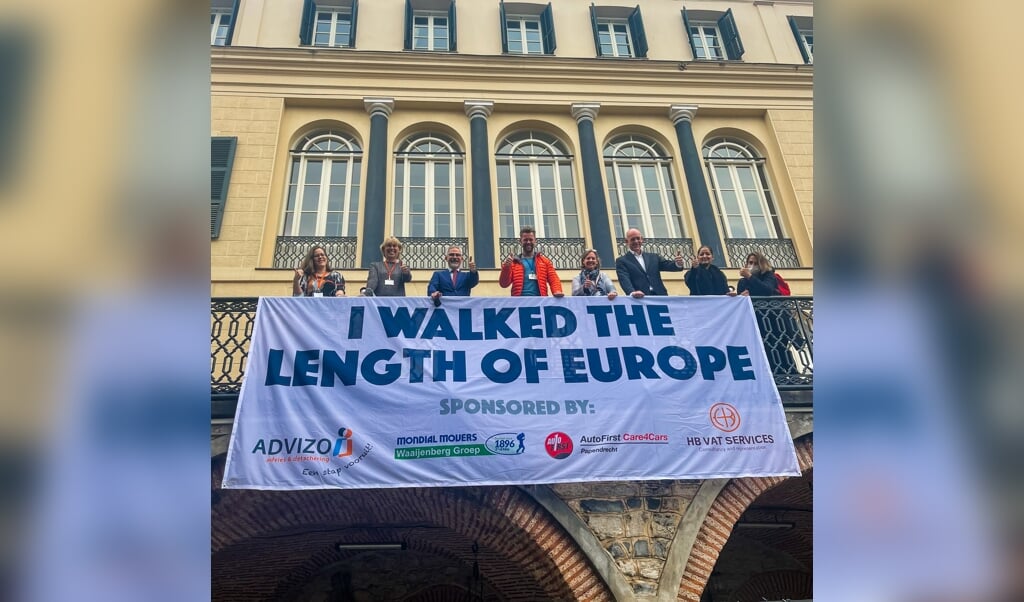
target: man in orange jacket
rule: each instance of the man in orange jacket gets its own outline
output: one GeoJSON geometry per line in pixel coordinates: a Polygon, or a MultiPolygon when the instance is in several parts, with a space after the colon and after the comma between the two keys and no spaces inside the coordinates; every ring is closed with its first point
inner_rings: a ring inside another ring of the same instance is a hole
{"type": "Polygon", "coordinates": [[[503,260],[499,281],[500,286],[504,288],[511,286],[511,296],[547,296],[549,292],[552,296],[560,298],[564,295],[559,277],[551,261],[540,253],[535,253],[536,237],[535,230],[530,226],[523,226],[520,231],[520,242],[523,252],[518,256],[510,255],[503,260]]]}

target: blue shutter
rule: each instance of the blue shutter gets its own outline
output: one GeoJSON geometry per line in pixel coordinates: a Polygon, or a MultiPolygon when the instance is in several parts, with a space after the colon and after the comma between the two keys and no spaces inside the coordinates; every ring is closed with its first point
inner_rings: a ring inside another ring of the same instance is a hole
{"type": "Polygon", "coordinates": [[[352,0],[349,46],[351,48],[356,48],[356,31],[358,7],[358,0],[352,0]]]}
{"type": "Polygon", "coordinates": [[[226,36],[225,45],[229,47],[232,43],[234,29],[239,16],[239,10],[240,0],[234,0],[231,12],[231,21],[226,36]]]}
{"type": "Polygon", "coordinates": [[[449,51],[453,52],[457,50],[457,39],[456,35],[457,31],[456,20],[456,4],[455,0],[451,0],[448,16],[449,24],[449,51]]]}
{"type": "Polygon", "coordinates": [[[316,6],[312,0],[304,0],[303,9],[300,27],[300,45],[312,45],[313,22],[316,16],[316,6]]]}
{"type": "Polygon", "coordinates": [[[542,42],[545,54],[554,54],[556,46],[555,30],[553,23],[553,11],[550,1],[547,6],[541,13],[542,42]]]}
{"type": "Polygon", "coordinates": [[[597,56],[602,56],[599,31],[595,5],[592,3],[590,7],[590,12],[594,39],[597,56]]]}
{"type": "Polygon", "coordinates": [[[718,26],[723,38],[722,43],[729,60],[740,60],[744,52],[744,48],[740,39],[731,8],[717,21],[718,26]]]}
{"type": "Polygon", "coordinates": [[[231,169],[238,137],[211,137],[211,239],[218,238],[228,191],[231,169]]]}
{"type": "Polygon", "coordinates": [[[693,59],[697,61],[697,56],[696,47],[693,40],[690,23],[689,23],[687,10],[685,8],[681,11],[684,24],[685,34],[691,49],[693,59]]]}
{"type": "Polygon", "coordinates": [[[788,20],[804,62],[805,64],[809,64],[811,61],[806,48],[795,17],[789,15],[788,20]]]}
{"type": "Polygon", "coordinates": [[[634,55],[639,58],[646,58],[648,50],[648,45],[644,29],[639,4],[629,16],[628,21],[634,46],[634,55]]]}
{"type": "Polygon", "coordinates": [[[405,0],[405,50],[412,50],[412,0],[405,0]]]}
{"type": "Polygon", "coordinates": [[[500,27],[502,50],[503,54],[508,54],[508,46],[507,17],[504,2],[505,1],[501,0],[499,4],[500,27]]]}

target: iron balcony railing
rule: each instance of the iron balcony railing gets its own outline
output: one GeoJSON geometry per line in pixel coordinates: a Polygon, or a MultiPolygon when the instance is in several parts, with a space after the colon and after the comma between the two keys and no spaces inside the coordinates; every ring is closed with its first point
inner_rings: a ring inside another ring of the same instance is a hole
{"type": "MultiPolygon", "coordinates": [[[[813,387],[813,297],[790,296],[786,297],[752,297],[756,317],[776,385],[780,391],[810,391],[813,387]]],[[[232,417],[244,375],[258,298],[212,298],[211,303],[211,395],[214,418],[232,417]]]]}

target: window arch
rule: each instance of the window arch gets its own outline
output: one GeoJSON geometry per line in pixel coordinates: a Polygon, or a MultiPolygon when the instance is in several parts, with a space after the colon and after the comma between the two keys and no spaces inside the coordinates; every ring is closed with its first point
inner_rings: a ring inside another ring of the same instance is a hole
{"type": "Polygon", "coordinates": [[[355,236],[358,210],[362,149],[350,136],[334,131],[322,131],[307,135],[298,142],[291,153],[292,159],[290,171],[284,219],[283,236],[325,236],[332,237],[355,236]]]}
{"type": "Polygon", "coordinates": [[[752,238],[773,239],[783,237],[783,231],[764,167],[764,160],[751,145],[735,139],[717,138],[708,141],[704,146],[703,155],[711,179],[712,187],[717,203],[718,217],[728,238],[752,238]]]}
{"type": "Polygon", "coordinates": [[[671,159],[657,143],[648,138],[631,135],[622,135],[611,140],[604,148],[605,167],[616,238],[623,238],[630,227],[638,227],[650,238],[680,238],[686,235],[679,213],[677,196],[670,169],[671,159]]]}
{"type": "Polygon", "coordinates": [[[462,237],[466,235],[466,225],[464,189],[464,154],[450,137],[439,133],[422,133],[408,137],[395,153],[393,225],[393,231],[397,236],[416,237],[462,237]]]}
{"type": "Polygon", "coordinates": [[[495,156],[497,172],[500,238],[518,238],[520,226],[533,225],[541,238],[577,238],[581,236],[575,190],[572,175],[572,158],[561,141],[549,134],[536,131],[523,131],[508,136],[500,142],[495,156]]]}

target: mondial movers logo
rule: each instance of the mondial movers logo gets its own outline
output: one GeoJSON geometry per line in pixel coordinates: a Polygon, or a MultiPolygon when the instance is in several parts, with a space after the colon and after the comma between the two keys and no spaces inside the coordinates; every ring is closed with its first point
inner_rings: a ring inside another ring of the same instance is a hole
{"type": "Polygon", "coordinates": [[[545,437],[544,447],[548,454],[553,458],[561,460],[570,456],[573,450],[572,438],[567,434],[563,432],[554,432],[545,437]]]}
{"type": "Polygon", "coordinates": [[[353,430],[343,427],[338,429],[338,437],[333,440],[325,437],[316,438],[302,437],[259,439],[250,453],[266,455],[268,463],[310,461],[329,462],[332,457],[342,458],[352,455],[353,447],[352,438],[353,430]]]}

